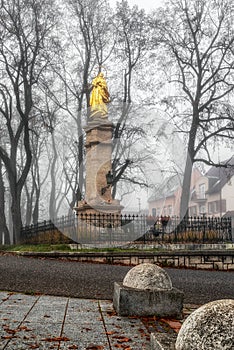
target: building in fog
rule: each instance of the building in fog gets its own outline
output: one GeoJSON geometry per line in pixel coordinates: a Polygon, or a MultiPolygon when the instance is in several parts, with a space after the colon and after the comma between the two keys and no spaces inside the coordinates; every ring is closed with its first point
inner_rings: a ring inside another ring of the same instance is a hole
{"type": "MultiPolygon", "coordinates": [[[[230,166],[226,168],[222,167],[211,167],[204,175],[196,168],[194,168],[192,174],[190,190],[189,215],[194,216],[206,215],[209,216],[221,216],[234,211],[234,158],[233,156],[229,162],[230,166]]],[[[180,201],[181,195],[181,185],[174,183],[170,180],[171,178],[164,181],[155,192],[148,200],[149,208],[149,215],[156,216],[172,216],[174,215],[179,216],[180,201]],[[168,187],[167,184],[169,180],[172,185],[168,187]]]]}

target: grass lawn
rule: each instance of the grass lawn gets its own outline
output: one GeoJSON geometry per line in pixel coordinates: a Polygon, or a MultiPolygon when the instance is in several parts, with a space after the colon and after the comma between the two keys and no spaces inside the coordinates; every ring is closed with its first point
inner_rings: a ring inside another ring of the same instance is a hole
{"type": "MultiPolygon", "coordinates": [[[[138,249],[131,249],[114,247],[112,248],[89,248],[75,249],[71,249],[70,245],[68,244],[57,244],[53,245],[47,244],[37,244],[33,245],[0,245],[0,251],[13,252],[50,252],[54,251],[69,252],[102,252],[106,251],[109,252],[114,251],[118,252],[129,251],[138,251],[138,249]]],[[[149,250],[153,250],[151,249],[146,249],[149,250]]]]}

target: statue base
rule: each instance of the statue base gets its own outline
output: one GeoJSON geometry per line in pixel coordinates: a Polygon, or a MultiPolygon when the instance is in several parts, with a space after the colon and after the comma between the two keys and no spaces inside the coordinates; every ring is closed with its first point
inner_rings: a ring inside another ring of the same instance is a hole
{"type": "Polygon", "coordinates": [[[87,215],[85,214],[92,215],[103,215],[107,214],[116,215],[120,215],[123,208],[124,207],[120,205],[120,201],[118,200],[104,201],[97,201],[94,199],[95,200],[91,200],[88,204],[85,200],[83,201],[79,201],[77,207],[74,207],[74,211],[75,210],[77,215],[87,215]]]}

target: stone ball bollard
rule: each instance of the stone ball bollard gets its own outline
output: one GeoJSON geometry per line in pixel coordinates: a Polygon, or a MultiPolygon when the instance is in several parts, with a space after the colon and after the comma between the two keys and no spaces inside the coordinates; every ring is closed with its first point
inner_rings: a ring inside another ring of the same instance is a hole
{"type": "Polygon", "coordinates": [[[153,290],[155,289],[160,290],[172,290],[172,283],[170,278],[166,271],[160,267],[154,264],[148,263],[143,263],[136,266],[129,271],[126,275],[123,281],[123,286],[133,288],[144,290],[150,289],[153,290]]]}
{"type": "Polygon", "coordinates": [[[126,275],[122,283],[120,282],[115,282],[114,287],[113,305],[118,314],[122,316],[146,316],[155,315],[165,317],[167,316],[180,317],[182,312],[183,304],[183,293],[180,291],[172,287],[172,283],[170,278],[166,271],[157,265],[150,263],[143,263],[132,268],[126,275]]]}
{"type": "Polygon", "coordinates": [[[234,299],[225,299],[223,300],[219,300],[208,303],[195,310],[184,322],[178,334],[175,346],[176,350],[234,350],[234,299]]]}

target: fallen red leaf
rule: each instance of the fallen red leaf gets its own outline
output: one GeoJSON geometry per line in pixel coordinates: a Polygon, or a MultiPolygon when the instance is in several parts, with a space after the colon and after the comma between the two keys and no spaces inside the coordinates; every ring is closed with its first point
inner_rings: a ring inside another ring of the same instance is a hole
{"type": "Polygon", "coordinates": [[[123,344],[114,344],[114,347],[123,349],[127,350],[125,349],[130,349],[132,348],[128,348],[130,347],[123,344]]]}
{"type": "Polygon", "coordinates": [[[177,320],[171,319],[162,318],[161,321],[167,323],[174,331],[178,333],[181,327],[181,322],[177,320]]]}
{"type": "Polygon", "coordinates": [[[32,331],[33,330],[25,326],[20,326],[18,329],[18,330],[22,330],[26,332],[32,331]]]}
{"type": "Polygon", "coordinates": [[[13,335],[8,335],[10,336],[1,336],[2,339],[10,339],[17,338],[17,337],[13,335]]]}
{"type": "Polygon", "coordinates": [[[119,343],[132,341],[132,339],[130,338],[124,337],[126,336],[117,335],[112,337],[114,338],[115,340],[116,338],[119,343]]]}
{"type": "Polygon", "coordinates": [[[114,311],[107,311],[107,315],[111,317],[113,316],[117,316],[117,313],[114,311]]]}
{"type": "Polygon", "coordinates": [[[87,350],[103,350],[104,348],[104,346],[98,345],[91,345],[93,344],[89,345],[86,349],[87,350]]]}
{"type": "Polygon", "coordinates": [[[4,327],[4,331],[8,333],[9,334],[14,334],[18,332],[20,330],[15,329],[11,329],[6,327],[4,327]]]}
{"type": "Polygon", "coordinates": [[[42,341],[53,342],[65,341],[69,341],[70,339],[66,337],[53,337],[49,338],[50,337],[42,339],[42,341]]]}
{"type": "Polygon", "coordinates": [[[127,338],[118,339],[117,341],[118,343],[122,343],[131,341],[131,338],[129,338],[125,337],[127,338]]]}
{"type": "Polygon", "coordinates": [[[141,328],[140,328],[137,330],[141,333],[145,333],[145,330],[141,328]]]}

